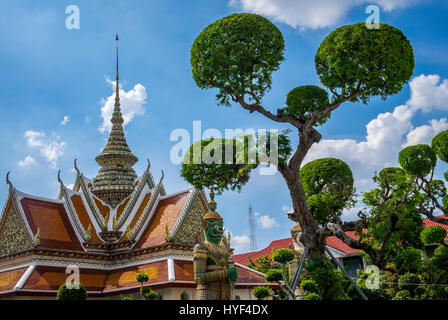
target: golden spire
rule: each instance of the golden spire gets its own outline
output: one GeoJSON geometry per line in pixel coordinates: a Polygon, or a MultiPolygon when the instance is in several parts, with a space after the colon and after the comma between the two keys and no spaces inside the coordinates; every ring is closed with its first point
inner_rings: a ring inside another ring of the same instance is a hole
{"type": "Polygon", "coordinates": [[[123,126],[123,119],[120,107],[119,88],[118,61],[118,33],[115,38],[117,42],[116,51],[116,93],[114,109],[111,120],[112,126],[108,141],[101,154],[96,157],[96,160],[101,167],[97,175],[94,179],[94,184],[91,191],[98,197],[110,205],[114,208],[124,199],[132,193],[134,189],[134,182],[137,176],[132,166],[139,160],[131,151],[126,141],[123,126]]]}
{"type": "Polygon", "coordinates": [[[118,44],[119,38],[117,33],[115,38],[116,42],[116,99],[119,99],[119,76],[118,59],[118,44]]]}

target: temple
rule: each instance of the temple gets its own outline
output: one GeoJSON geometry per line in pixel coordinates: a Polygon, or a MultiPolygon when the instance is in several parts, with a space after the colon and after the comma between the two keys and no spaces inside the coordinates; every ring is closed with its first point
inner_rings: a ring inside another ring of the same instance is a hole
{"type": "MultiPolygon", "coordinates": [[[[91,179],[83,175],[75,160],[76,179],[73,188],[67,188],[58,172],[60,190],[57,199],[47,199],[21,192],[10,182],[9,171],[5,179],[9,185],[9,193],[0,218],[0,299],[55,299],[59,287],[66,282],[68,277],[79,271],[79,281],[87,288],[89,298],[120,299],[121,295],[133,295],[136,299],[143,298],[138,294],[141,284],[136,281],[136,274],[146,271],[150,280],[144,286],[149,286],[158,293],[160,299],[198,299],[193,273],[193,247],[198,241],[202,241],[204,236],[201,226],[201,218],[209,211],[207,198],[203,191],[192,187],[178,192],[167,194],[163,182],[163,170],[159,181],[155,181],[150,169],[150,161],[141,176],[137,176],[133,168],[138,159],[128,146],[123,129],[123,119],[120,106],[118,67],[118,49],[117,45],[116,88],[115,105],[111,120],[112,128],[106,145],[96,159],[101,168],[95,178],[91,179]]],[[[254,286],[266,285],[264,275],[236,262],[238,278],[235,288],[235,299],[254,299],[251,292],[254,286]]]]}

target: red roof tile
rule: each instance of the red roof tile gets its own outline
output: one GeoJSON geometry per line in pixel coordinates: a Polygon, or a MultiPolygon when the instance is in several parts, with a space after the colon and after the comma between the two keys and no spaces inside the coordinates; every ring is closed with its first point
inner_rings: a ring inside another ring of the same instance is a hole
{"type": "MultiPolygon", "coordinates": [[[[443,224],[438,223],[430,220],[426,218],[424,219],[423,220],[424,229],[425,228],[432,226],[439,226],[443,227],[447,231],[447,235],[444,240],[448,241],[448,226],[443,224]]],[[[443,216],[438,216],[438,218],[443,218],[448,219],[447,217],[443,216]]]]}
{"type": "Polygon", "coordinates": [[[0,292],[12,290],[16,284],[22,276],[27,269],[27,267],[23,268],[21,268],[9,271],[3,272],[0,273],[0,292]]]}
{"type": "Polygon", "coordinates": [[[233,255],[234,261],[241,264],[246,266],[250,263],[248,259],[251,258],[254,263],[256,259],[263,257],[267,255],[271,255],[273,251],[282,248],[294,248],[294,244],[292,238],[284,238],[286,239],[275,240],[270,243],[267,247],[261,250],[247,253],[233,255]]]}
{"type": "Polygon", "coordinates": [[[190,194],[188,190],[184,192],[164,199],[159,202],[156,209],[145,230],[140,238],[137,242],[135,248],[145,248],[158,245],[165,243],[165,236],[166,224],[170,230],[176,221],[177,221],[190,194]]]}
{"type": "Polygon", "coordinates": [[[64,207],[61,203],[50,202],[28,198],[23,198],[20,202],[24,211],[28,223],[34,235],[36,234],[38,229],[40,230],[40,246],[46,248],[63,249],[67,250],[84,251],[77,237],[68,217],[64,207]]]}

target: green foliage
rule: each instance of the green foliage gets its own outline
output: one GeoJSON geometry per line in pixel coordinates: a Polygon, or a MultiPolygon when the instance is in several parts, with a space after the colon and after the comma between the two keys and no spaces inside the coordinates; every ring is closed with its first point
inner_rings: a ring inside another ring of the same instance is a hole
{"type": "Polygon", "coordinates": [[[194,81],[201,88],[218,88],[217,102],[221,105],[230,105],[230,100],[239,97],[243,97],[248,94],[250,99],[258,103],[271,87],[272,73],[278,69],[280,64],[284,59],[284,40],[281,31],[267,19],[255,14],[243,13],[239,14],[233,14],[216,21],[203,30],[195,40],[191,49],[191,63],[194,81]]]}
{"type": "Polygon", "coordinates": [[[300,286],[301,290],[305,291],[309,293],[314,293],[318,294],[319,293],[319,289],[318,285],[315,281],[311,280],[303,280],[300,286]]]}
{"type": "Polygon", "coordinates": [[[381,248],[382,254],[372,258],[376,260],[371,262],[381,268],[382,268],[389,262],[393,261],[394,257],[402,252],[405,247],[421,248],[422,244],[419,239],[418,235],[422,229],[422,220],[420,212],[416,209],[422,200],[419,194],[415,193],[412,177],[408,175],[400,168],[391,167],[381,170],[373,179],[377,187],[363,194],[363,202],[367,207],[368,213],[363,219],[365,226],[363,234],[359,234],[361,241],[368,243],[375,251],[381,248]]]}
{"type": "Polygon", "coordinates": [[[282,264],[286,264],[294,259],[295,255],[294,250],[290,249],[281,248],[277,250],[276,250],[274,254],[272,255],[272,259],[276,262],[282,264]]]}
{"type": "MultiPolygon", "coordinates": [[[[415,298],[419,298],[417,297],[424,292],[423,282],[420,275],[413,273],[407,273],[405,274],[400,276],[398,280],[398,286],[399,290],[403,291],[403,290],[409,292],[411,297],[415,298]]],[[[397,294],[401,292],[399,291],[399,292],[397,294]]]]}
{"type": "Polygon", "coordinates": [[[148,275],[144,272],[137,274],[136,277],[136,281],[142,283],[147,282],[149,279],[148,275]]]}
{"type": "Polygon", "coordinates": [[[283,275],[281,270],[277,269],[270,269],[270,270],[266,272],[265,277],[267,282],[277,282],[282,280],[283,279],[283,275]]]}
{"type": "Polygon", "coordinates": [[[308,204],[317,222],[323,224],[327,222],[335,215],[340,216],[343,209],[352,206],[353,202],[354,190],[353,184],[354,184],[353,176],[349,166],[344,161],[333,158],[322,158],[310,162],[304,165],[300,171],[300,176],[304,189],[308,204]]]}
{"type": "Polygon", "coordinates": [[[431,226],[422,230],[421,234],[420,232],[420,237],[423,243],[426,244],[430,244],[439,243],[444,240],[447,234],[446,229],[440,226],[431,226]]]}
{"type": "Polygon", "coordinates": [[[392,300],[411,300],[411,293],[409,291],[405,290],[400,290],[395,296],[392,300]]]}
{"type": "Polygon", "coordinates": [[[249,262],[248,267],[249,267],[257,271],[261,272],[265,274],[267,272],[271,269],[271,263],[272,259],[271,256],[267,255],[266,255],[255,260],[255,262],[250,258],[248,258],[249,262]]]}
{"type": "Polygon", "coordinates": [[[302,283],[306,280],[311,280],[317,285],[319,294],[322,300],[342,300],[349,299],[348,293],[351,285],[340,270],[336,270],[333,265],[327,260],[311,260],[305,264],[305,269],[306,271],[305,278],[302,283]]]}
{"type": "MultiPolygon", "coordinates": [[[[308,120],[313,112],[317,110],[323,110],[327,107],[329,103],[329,99],[328,94],[325,90],[319,87],[311,85],[306,85],[304,86],[299,86],[292,90],[287,94],[286,105],[286,112],[302,121],[304,123],[308,120]]],[[[317,125],[322,125],[329,119],[330,115],[326,117],[317,121],[317,125]]]]}
{"type": "Polygon", "coordinates": [[[436,135],[432,140],[432,148],[439,159],[445,162],[448,162],[448,130],[445,130],[436,135]]]}
{"type": "Polygon", "coordinates": [[[258,300],[262,300],[270,296],[271,295],[270,291],[267,287],[263,286],[258,286],[253,289],[253,294],[258,300]]]}
{"type": "Polygon", "coordinates": [[[421,253],[422,255],[422,250],[417,249],[412,247],[407,247],[393,258],[394,263],[401,272],[417,272],[421,267],[423,263],[421,253]]]}
{"type": "Polygon", "coordinates": [[[304,300],[322,300],[322,298],[316,293],[308,293],[304,298],[304,300]]]}
{"type": "Polygon", "coordinates": [[[135,299],[131,296],[121,296],[121,300],[133,300],[135,299]]]}
{"type": "Polygon", "coordinates": [[[435,167],[437,159],[436,155],[430,146],[425,144],[420,144],[407,147],[400,151],[398,161],[403,169],[409,174],[421,177],[425,176],[435,167]]]}
{"type": "Polygon", "coordinates": [[[225,190],[231,189],[240,191],[243,185],[248,182],[250,175],[250,170],[257,166],[254,164],[248,164],[249,160],[248,144],[234,139],[225,139],[212,138],[200,140],[194,143],[190,148],[186,155],[182,165],[181,176],[187,181],[197,188],[201,189],[205,187],[209,188],[213,186],[216,193],[220,193],[225,190]],[[226,149],[228,158],[232,157],[230,160],[226,158],[226,149]]]}
{"type": "Polygon", "coordinates": [[[87,298],[87,291],[83,285],[79,283],[71,283],[72,287],[71,289],[67,288],[66,284],[64,283],[65,284],[61,285],[58,291],[57,296],[57,300],[67,301],[78,300],[86,300],[87,298]]]}
{"type": "Polygon", "coordinates": [[[380,95],[382,99],[399,92],[412,76],[414,67],[414,58],[412,46],[409,41],[399,29],[382,23],[379,29],[367,29],[365,22],[340,27],[327,36],[321,44],[316,54],[315,59],[316,70],[323,85],[334,91],[339,90],[349,97],[359,89],[363,92],[352,101],[361,101],[366,104],[371,97],[380,95]]]}
{"type": "Polygon", "coordinates": [[[156,300],[158,296],[158,294],[150,288],[148,287],[141,287],[140,290],[140,292],[145,299],[150,300],[156,300]]]}

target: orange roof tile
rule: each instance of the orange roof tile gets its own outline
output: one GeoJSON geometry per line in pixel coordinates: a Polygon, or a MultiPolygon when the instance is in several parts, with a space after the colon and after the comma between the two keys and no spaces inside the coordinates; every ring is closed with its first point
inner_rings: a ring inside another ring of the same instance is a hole
{"type": "MultiPolygon", "coordinates": [[[[23,287],[23,289],[32,290],[58,290],[61,285],[67,282],[68,278],[71,274],[65,272],[67,268],[61,267],[57,267],[37,266],[30,275],[23,287]]],[[[103,289],[107,274],[108,271],[92,269],[80,269],[80,283],[89,291],[100,291],[103,289]]]]}
{"type": "Polygon", "coordinates": [[[130,195],[122,204],[118,206],[116,215],[116,219],[118,220],[126,207],[131,198],[130,195]]]}
{"type": "Polygon", "coordinates": [[[136,280],[136,275],[143,272],[148,273],[149,281],[145,283],[150,285],[155,283],[168,281],[168,273],[167,260],[162,260],[164,261],[160,261],[148,264],[137,266],[122,268],[124,269],[114,270],[109,273],[107,278],[105,284],[104,290],[106,291],[137,286],[141,285],[136,280]]]}
{"type": "Polygon", "coordinates": [[[36,234],[38,229],[40,230],[40,246],[50,248],[83,251],[83,249],[76,235],[68,217],[63,204],[27,198],[23,198],[20,202],[24,211],[28,223],[34,235],[36,234]]]}
{"type": "Polygon", "coordinates": [[[5,291],[12,290],[16,284],[22,276],[27,269],[27,267],[17,269],[0,273],[0,292],[5,291]]]}
{"type": "Polygon", "coordinates": [[[91,220],[86,209],[82,200],[81,196],[77,195],[73,195],[71,198],[72,203],[75,210],[82,225],[86,231],[86,233],[90,224],[91,228],[91,242],[98,243],[103,243],[99,237],[91,220]]]}
{"type": "Polygon", "coordinates": [[[141,204],[138,209],[131,222],[129,225],[129,226],[131,230],[134,228],[143,212],[151,196],[151,193],[149,193],[144,196],[144,197],[141,204]]]}
{"type": "Polygon", "coordinates": [[[102,202],[95,197],[93,196],[94,201],[97,207],[100,214],[104,217],[106,217],[107,214],[110,214],[110,209],[109,207],[102,204],[102,202]]]}
{"type": "Polygon", "coordinates": [[[189,281],[194,281],[193,268],[193,263],[192,261],[174,260],[175,278],[176,280],[189,281]]]}
{"type": "Polygon", "coordinates": [[[155,211],[145,230],[134,248],[145,248],[161,244],[165,242],[165,236],[166,224],[170,230],[178,218],[189,196],[189,191],[184,192],[164,199],[159,202],[155,211]]]}

